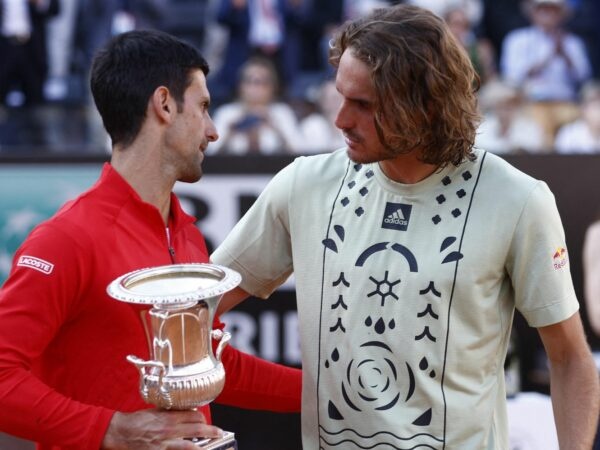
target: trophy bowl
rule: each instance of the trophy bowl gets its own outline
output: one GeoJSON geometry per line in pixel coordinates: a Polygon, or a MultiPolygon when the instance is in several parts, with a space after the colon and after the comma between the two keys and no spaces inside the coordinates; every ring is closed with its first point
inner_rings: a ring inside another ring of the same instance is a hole
{"type": "MultiPolygon", "coordinates": [[[[225,382],[225,372],[221,359],[221,354],[231,336],[219,329],[213,330],[212,325],[217,306],[223,294],[235,288],[241,282],[241,277],[237,272],[219,265],[204,263],[191,263],[160,266],[141,269],[122,275],[108,285],[107,292],[113,299],[134,304],[150,305],[151,308],[143,310],[141,314],[150,352],[151,360],[144,360],[134,355],[127,356],[128,361],[135,365],[140,373],[139,391],[145,401],[163,409],[186,410],[205,405],[214,400],[222,390],[225,382]],[[212,340],[218,341],[217,349],[213,354],[212,340]]],[[[235,446],[212,447],[202,441],[201,448],[235,448],[235,446]]],[[[226,433],[232,438],[232,433],[226,433]]]]}

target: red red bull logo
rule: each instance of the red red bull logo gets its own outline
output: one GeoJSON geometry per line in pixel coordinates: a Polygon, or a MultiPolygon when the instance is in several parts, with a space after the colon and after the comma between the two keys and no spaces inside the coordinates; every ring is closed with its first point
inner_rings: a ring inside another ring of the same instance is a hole
{"type": "Polygon", "coordinates": [[[553,257],[553,265],[556,270],[560,269],[566,266],[568,261],[567,256],[567,250],[563,247],[558,247],[556,251],[554,252],[553,257]]]}

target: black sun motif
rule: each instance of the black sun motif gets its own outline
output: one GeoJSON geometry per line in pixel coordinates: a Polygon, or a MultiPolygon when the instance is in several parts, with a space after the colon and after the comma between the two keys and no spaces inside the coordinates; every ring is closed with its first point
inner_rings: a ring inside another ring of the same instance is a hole
{"type": "Polygon", "coordinates": [[[393,282],[388,281],[389,272],[387,270],[385,273],[384,279],[381,281],[376,280],[375,278],[370,276],[369,279],[375,283],[376,289],[366,296],[370,297],[377,294],[381,296],[381,306],[383,307],[386,299],[390,296],[397,300],[399,297],[392,291],[395,285],[402,281],[399,279],[393,282]]]}

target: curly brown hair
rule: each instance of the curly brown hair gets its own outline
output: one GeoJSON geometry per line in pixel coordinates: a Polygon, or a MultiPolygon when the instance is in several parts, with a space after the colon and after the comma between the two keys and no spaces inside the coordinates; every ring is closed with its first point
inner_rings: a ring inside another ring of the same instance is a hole
{"type": "Polygon", "coordinates": [[[478,110],[476,93],[479,87],[479,79],[466,52],[450,31],[443,20],[429,11],[412,5],[401,4],[394,6],[375,10],[369,15],[347,23],[342,26],[330,43],[329,61],[336,69],[344,51],[349,48],[353,55],[370,67],[376,94],[376,109],[375,120],[377,131],[382,142],[396,154],[408,153],[418,148],[421,152],[421,160],[426,163],[444,166],[450,163],[458,166],[465,158],[474,159],[472,150],[480,117],[478,110]]]}

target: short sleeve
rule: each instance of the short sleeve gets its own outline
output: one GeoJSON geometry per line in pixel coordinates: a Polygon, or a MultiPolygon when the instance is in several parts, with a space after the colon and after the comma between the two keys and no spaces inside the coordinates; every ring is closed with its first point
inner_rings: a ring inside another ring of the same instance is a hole
{"type": "Polygon", "coordinates": [[[569,258],[564,231],[554,197],[545,183],[539,181],[529,195],[515,229],[508,256],[507,270],[511,278],[515,294],[515,305],[531,326],[540,327],[560,322],[568,318],[578,310],[579,306],[575,293],[570,271],[569,258]]]}
{"type": "Polygon", "coordinates": [[[257,297],[266,298],[290,276],[293,270],[289,223],[289,208],[293,207],[290,203],[290,188],[293,182],[295,162],[274,176],[254,204],[233,229],[224,241],[211,256],[211,261],[231,268],[239,272],[242,276],[241,288],[257,297]]]}

